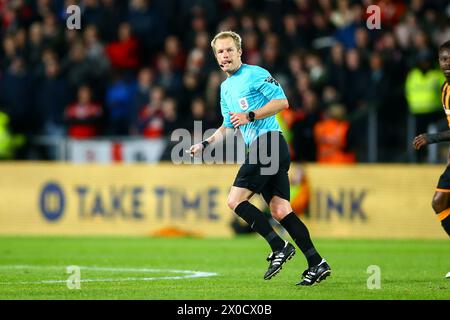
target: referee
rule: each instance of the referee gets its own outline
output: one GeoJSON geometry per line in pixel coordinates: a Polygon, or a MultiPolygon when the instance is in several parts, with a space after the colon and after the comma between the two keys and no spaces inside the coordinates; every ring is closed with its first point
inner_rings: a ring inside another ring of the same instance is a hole
{"type": "Polygon", "coordinates": [[[290,243],[282,239],[273,229],[264,214],[248,201],[256,193],[261,194],[269,206],[272,216],[285,228],[307,259],[308,267],[302,274],[302,279],[297,285],[312,285],[321,281],[331,274],[331,268],[316,250],[311,240],[308,229],[293,211],[290,202],[290,188],[288,174],[290,163],[290,156],[288,147],[275,116],[280,111],[289,107],[287,99],[281,87],[268,71],[258,66],[243,64],[241,60],[242,51],[241,38],[237,33],[230,31],[218,33],[210,43],[221,70],[226,73],[227,79],[221,84],[220,97],[221,112],[223,116],[223,124],[211,137],[190,147],[189,151],[192,156],[201,151],[208,145],[221,141],[229,129],[240,129],[246,145],[249,146],[245,161],[239,170],[229,194],[227,205],[269,243],[272,251],[268,258],[269,266],[263,278],[268,281],[281,270],[283,264],[295,254],[295,247],[290,243]]]}

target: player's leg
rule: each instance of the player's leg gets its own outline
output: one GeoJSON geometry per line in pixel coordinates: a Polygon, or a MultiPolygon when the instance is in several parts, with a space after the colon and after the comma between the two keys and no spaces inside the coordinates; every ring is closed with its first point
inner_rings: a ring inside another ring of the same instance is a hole
{"type": "Polygon", "coordinates": [[[260,235],[267,241],[273,251],[281,250],[284,247],[285,243],[273,229],[268,220],[260,210],[252,204],[249,201],[255,192],[245,188],[232,186],[227,201],[227,205],[239,216],[250,225],[252,229],[256,231],[260,235]]]}
{"type": "Polygon", "coordinates": [[[443,173],[440,177],[438,183],[435,194],[432,201],[432,207],[441,223],[442,226],[448,235],[450,236],[450,165],[448,165],[443,173]]]}
{"type": "MultiPolygon", "coordinates": [[[[432,204],[433,209],[437,215],[440,221],[442,226],[448,235],[450,236],[450,189],[437,189],[433,197],[432,204]]],[[[446,278],[450,278],[450,272],[446,273],[446,278]]],[[[444,184],[442,183],[443,177],[442,179],[442,175],[439,183],[440,185],[444,184]]]]}
{"type": "Polygon", "coordinates": [[[440,221],[443,228],[450,237],[450,189],[437,189],[433,197],[432,204],[433,209],[437,215],[437,216],[440,221]]]}

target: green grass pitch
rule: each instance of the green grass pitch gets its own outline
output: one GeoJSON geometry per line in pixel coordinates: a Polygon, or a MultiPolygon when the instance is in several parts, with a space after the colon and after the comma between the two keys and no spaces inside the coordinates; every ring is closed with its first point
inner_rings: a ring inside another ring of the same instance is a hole
{"type": "Polygon", "coordinates": [[[446,240],[356,240],[316,239],[316,246],[332,266],[332,275],[320,284],[312,287],[295,287],[307,263],[299,250],[292,260],[288,261],[278,275],[268,281],[262,280],[268,264],[265,259],[270,249],[260,237],[251,235],[228,239],[110,237],[0,237],[0,299],[128,299],[175,300],[198,299],[219,300],[267,300],[337,299],[341,300],[368,299],[450,299],[450,279],[445,279],[445,274],[450,271],[450,242],[446,240]],[[66,280],[74,274],[67,273],[66,267],[72,265],[80,266],[80,289],[69,289],[66,280]],[[372,283],[373,273],[368,273],[368,267],[374,265],[380,267],[380,289],[368,289],[367,282],[372,283]],[[217,274],[209,277],[190,277],[186,270],[217,274]]]}

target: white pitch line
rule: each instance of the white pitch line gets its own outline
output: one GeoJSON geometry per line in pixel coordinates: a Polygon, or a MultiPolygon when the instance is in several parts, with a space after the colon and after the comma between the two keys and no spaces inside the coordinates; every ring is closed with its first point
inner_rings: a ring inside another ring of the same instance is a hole
{"type": "MultiPolygon", "coordinates": [[[[217,273],[209,272],[186,270],[162,269],[138,268],[105,267],[87,266],[78,266],[82,270],[118,272],[141,272],[145,273],[158,272],[180,273],[185,275],[181,276],[172,276],[150,277],[138,277],[116,278],[90,279],[80,279],[80,282],[115,282],[138,281],[168,280],[178,280],[192,278],[210,277],[218,275],[217,273]]],[[[0,265],[0,269],[33,269],[56,270],[65,270],[67,266],[47,266],[25,265],[0,265]]],[[[28,281],[6,282],[0,282],[0,285],[23,284],[45,284],[66,283],[68,280],[42,280],[40,281],[28,281]]]]}

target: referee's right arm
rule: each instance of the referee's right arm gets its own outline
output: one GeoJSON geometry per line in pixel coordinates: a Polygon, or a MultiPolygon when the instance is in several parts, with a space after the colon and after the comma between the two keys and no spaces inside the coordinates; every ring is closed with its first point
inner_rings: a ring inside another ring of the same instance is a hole
{"type": "Polygon", "coordinates": [[[212,135],[208,138],[206,140],[208,143],[209,144],[220,142],[223,140],[227,133],[227,130],[232,131],[234,130],[223,125],[217,129],[213,135],[212,135]]]}
{"type": "Polygon", "coordinates": [[[231,131],[234,130],[223,125],[217,129],[214,133],[214,134],[200,143],[191,146],[189,150],[189,151],[192,157],[193,156],[198,152],[199,152],[204,149],[205,145],[213,144],[222,141],[226,135],[227,131],[231,131]]]}

